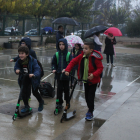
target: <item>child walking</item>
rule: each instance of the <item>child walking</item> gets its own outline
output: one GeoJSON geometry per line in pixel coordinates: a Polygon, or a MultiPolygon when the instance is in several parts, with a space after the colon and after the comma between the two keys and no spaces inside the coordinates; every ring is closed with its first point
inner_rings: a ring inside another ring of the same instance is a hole
{"type": "MultiPolygon", "coordinates": [[[[82,49],[81,44],[75,44],[75,46],[72,50],[72,57],[74,58],[81,54],[83,50],[83,47],[82,49]]],[[[73,68],[72,73],[72,75],[75,76],[75,73],[78,69],[78,65],[77,65],[73,68]]],[[[72,83],[72,87],[73,85],[73,83],[74,79],[72,77],[72,82],[71,80],[72,83]]],[[[83,84],[81,81],[80,83],[81,87],[83,84]]]]}
{"type": "Polygon", "coordinates": [[[65,70],[65,75],[67,75],[68,76],[71,70],[74,66],[78,64],[78,79],[88,80],[91,83],[85,82],[84,81],[85,93],[85,99],[87,104],[88,110],[86,114],[85,120],[92,120],[93,116],[94,106],[94,101],[95,95],[97,84],[98,83],[100,82],[100,76],[103,70],[102,60],[103,58],[100,52],[96,51],[94,51],[94,47],[93,43],[85,43],[84,46],[83,52],[78,56],[72,60],[65,70]],[[93,66],[96,65],[96,68],[93,66]],[[94,63],[96,64],[93,64],[94,63]]]}
{"type": "MultiPolygon", "coordinates": [[[[25,113],[29,111],[30,107],[28,103],[28,99],[29,95],[27,94],[29,94],[28,89],[29,89],[31,85],[32,86],[32,90],[33,94],[37,99],[39,103],[38,111],[42,111],[43,109],[44,101],[38,91],[38,88],[40,83],[41,75],[41,71],[40,67],[37,62],[37,60],[33,58],[29,55],[29,51],[28,47],[24,46],[20,46],[18,50],[19,55],[19,59],[17,60],[15,65],[14,70],[16,74],[19,74],[20,72],[25,74],[29,74],[29,76],[24,79],[24,83],[26,83],[27,87],[23,86],[24,87],[22,91],[23,91],[23,96],[22,96],[25,107],[20,111],[23,113],[25,113]]],[[[20,87],[21,87],[22,79],[23,81],[23,76],[21,75],[19,75],[18,82],[20,87]]]]}
{"type": "Polygon", "coordinates": [[[65,69],[70,61],[71,61],[72,57],[70,53],[68,53],[68,47],[67,40],[65,39],[60,39],[58,43],[59,48],[58,46],[58,52],[53,56],[52,65],[52,70],[54,74],[55,72],[55,78],[57,81],[57,97],[56,108],[62,109],[63,105],[62,107],[63,101],[63,91],[65,94],[66,105],[70,107],[69,94],[69,77],[64,74],[66,73],[62,73],[66,70],[65,69]]]}

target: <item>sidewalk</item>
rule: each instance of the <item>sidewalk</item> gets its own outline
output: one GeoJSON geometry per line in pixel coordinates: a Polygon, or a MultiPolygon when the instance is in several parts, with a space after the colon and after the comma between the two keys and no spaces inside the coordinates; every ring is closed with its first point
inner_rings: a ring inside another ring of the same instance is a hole
{"type": "Polygon", "coordinates": [[[101,127],[90,139],[91,140],[139,140],[140,138],[140,87],[122,106],[104,123],[101,127]]]}

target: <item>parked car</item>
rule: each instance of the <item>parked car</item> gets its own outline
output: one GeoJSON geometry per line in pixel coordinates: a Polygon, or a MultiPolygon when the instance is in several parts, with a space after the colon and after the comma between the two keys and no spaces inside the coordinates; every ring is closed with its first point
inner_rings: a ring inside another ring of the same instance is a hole
{"type": "Polygon", "coordinates": [[[37,29],[32,29],[30,30],[26,32],[25,31],[25,35],[29,34],[33,34],[33,33],[37,32],[37,29]]]}
{"type": "Polygon", "coordinates": [[[4,35],[6,36],[10,36],[11,34],[12,33],[8,31],[4,31],[4,35]]]}
{"type": "Polygon", "coordinates": [[[105,34],[101,33],[100,32],[100,36],[107,36],[105,34]]]}
{"type": "MultiPolygon", "coordinates": [[[[13,35],[17,36],[21,36],[22,34],[22,33],[18,31],[14,31],[13,35]]],[[[4,36],[11,36],[11,32],[9,31],[4,31],[4,36]]]]}
{"type": "Polygon", "coordinates": [[[5,31],[10,32],[11,32],[11,29],[13,28],[15,30],[13,31],[18,31],[18,29],[15,29],[15,27],[6,27],[5,30],[5,31]]]}
{"type": "MultiPolygon", "coordinates": [[[[82,30],[79,30],[73,33],[70,34],[81,36],[82,32],[82,30]]],[[[84,33],[89,30],[83,30],[84,33]]]]}

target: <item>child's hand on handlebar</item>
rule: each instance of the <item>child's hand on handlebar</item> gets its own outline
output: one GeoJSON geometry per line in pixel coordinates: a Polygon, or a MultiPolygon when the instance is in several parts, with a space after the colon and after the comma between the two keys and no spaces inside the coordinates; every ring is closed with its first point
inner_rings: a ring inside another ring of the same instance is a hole
{"type": "Polygon", "coordinates": [[[88,79],[91,80],[94,78],[93,74],[91,73],[90,72],[88,79]]]}
{"type": "Polygon", "coordinates": [[[63,69],[62,72],[63,74],[65,71],[65,69],[63,69]]]}
{"type": "Polygon", "coordinates": [[[29,74],[30,79],[31,78],[34,77],[34,74],[29,74]]]}
{"type": "Polygon", "coordinates": [[[51,71],[54,73],[57,71],[55,70],[51,71]]]}
{"type": "Polygon", "coordinates": [[[16,74],[19,74],[20,72],[20,70],[16,70],[16,74]]]}
{"type": "Polygon", "coordinates": [[[68,76],[69,76],[69,72],[65,72],[65,75],[68,76]]]}
{"type": "Polygon", "coordinates": [[[10,62],[14,62],[14,59],[10,59],[10,62]]]}

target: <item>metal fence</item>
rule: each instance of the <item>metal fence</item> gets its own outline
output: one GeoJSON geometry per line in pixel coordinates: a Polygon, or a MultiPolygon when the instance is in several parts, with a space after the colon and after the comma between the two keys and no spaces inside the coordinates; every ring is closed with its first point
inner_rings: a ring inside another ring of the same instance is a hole
{"type": "MultiPolygon", "coordinates": [[[[1,28],[0,32],[0,36],[34,36],[46,35],[49,33],[47,32],[43,33],[43,28],[48,27],[52,27],[54,31],[52,34],[56,34],[56,33],[58,30],[58,25],[53,25],[52,23],[53,19],[48,19],[42,18],[44,19],[38,18],[34,18],[34,17],[15,15],[17,16],[9,15],[0,15],[0,28],[1,28]]],[[[65,35],[68,35],[73,34],[78,35],[83,38],[83,34],[90,28],[90,24],[88,23],[80,23],[79,21],[79,26],[66,26],[65,33],[65,35]]]]}

